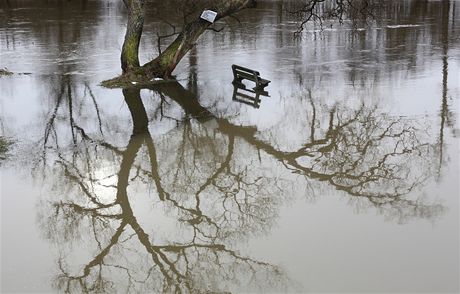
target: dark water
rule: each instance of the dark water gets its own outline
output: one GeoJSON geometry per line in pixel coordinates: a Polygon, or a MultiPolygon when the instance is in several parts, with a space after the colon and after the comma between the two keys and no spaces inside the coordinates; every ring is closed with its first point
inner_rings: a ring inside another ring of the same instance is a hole
{"type": "MultiPolygon", "coordinates": [[[[290,3],[266,2],[240,15],[241,27],[235,21],[222,33],[207,32],[175,71],[179,83],[162,83],[147,89],[107,90],[97,85],[103,80],[117,75],[126,19],[121,1],[10,1],[0,3],[0,68],[6,67],[16,74],[0,77],[0,125],[2,140],[15,141],[1,162],[1,292],[9,292],[241,292],[459,292],[459,132],[458,121],[460,46],[460,3],[453,1],[394,1],[382,14],[380,23],[351,30],[349,25],[321,29],[311,23],[301,40],[292,38],[297,23],[285,12],[290,3]],[[254,68],[272,82],[268,88],[270,97],[261,97],[260,103],[234,101],[230,66],[234,63],[254,68]]],[[[161,16],[179,13],[166,4],[149,8],[141,52],[143,63],[157,54],[156,32],[167,33],[171,29],[158,21],[161,16]]]]}

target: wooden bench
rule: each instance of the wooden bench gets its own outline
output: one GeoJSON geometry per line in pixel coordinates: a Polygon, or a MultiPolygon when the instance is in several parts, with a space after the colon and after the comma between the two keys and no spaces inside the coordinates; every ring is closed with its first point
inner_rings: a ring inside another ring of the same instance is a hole
{"type": "Polygon", "coordinates": [[[255,83],[255,87],[252,89],[256,92],[260,92],[265,93],[267,92],[263,89],[271,82],[269,80],[263,79],[260,76],[260,72],[256,71],[240,66],[234,64],[233,66],[232,64],[233,77],[234,75],[233,85],[237,86],[241,88],[246,88],[242,81],[245,79],[248,80],[252,81],[255,83]]]}

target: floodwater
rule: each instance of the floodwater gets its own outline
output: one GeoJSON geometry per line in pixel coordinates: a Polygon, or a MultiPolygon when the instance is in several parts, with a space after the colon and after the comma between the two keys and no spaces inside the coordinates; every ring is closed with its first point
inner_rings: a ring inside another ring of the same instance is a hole
{"type": "MultiPolygon", "coordinates": [[[[0,126],[2,138],[13,141],[1,164],[1,292],[117,292],[121,293],[196,292],[459,292],[459,130],[458,119],[460,88],[460,3],[453,1],[392,1],[377,24],[322,28],[310,23],[300,40],[292,37],[297,24],[286,11],[290,3],[262,1],[257,9],[243,12],[222,33],[208,31],[176,69],[177,83],[162,83],[146,89],[104,89],[97,84],[120,73],[119,56],[127,20],[121,1],[9,1],[0,2],[0,68],[6,67],[16,74],[0,77],[0,126]],[[269,81],[268,94],[257,101],[233,96],[231,64],[237,64],[257,69],[269,81]]],[[[180,13],[173,9],[149,4],[141,51],[142,63],[157,53],[156,32],[169,33],[172,28],[159,22],[160,16],[180,13]]]]}

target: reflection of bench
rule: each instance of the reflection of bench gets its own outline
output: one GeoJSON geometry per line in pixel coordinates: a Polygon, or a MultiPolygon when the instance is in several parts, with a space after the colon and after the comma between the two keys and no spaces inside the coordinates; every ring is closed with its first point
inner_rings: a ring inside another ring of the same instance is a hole
{"type": "Polygon", "coordinates": [[[255,92],[255,96],[251,96],[252,91],[249,91],[245,89],[239,88],[235,85],[234,88],[232,99],[234,101],[249,105],[255,108],[259,108],[261,100],[260,99],[260,94],[259,92],[255,92]],[[249,92],[247,94],[241,92],[238,92],[238,88],[249,92]]]}
{"type": "Polygon", "coordinates": [[[254,82],[256,86],[253,89],[254,91],[259,92],[265,92],[264,89],[270,82],[269,80],[262,79],[258,71],[256,71],[243,67],[236,65],[232,65],[232,72],[233,70],[234,79],[232,83],[236,86],[241,88],[245,88],[245,86],[242,81],[245,80],[243,79],[249,80],[254,82]]]}

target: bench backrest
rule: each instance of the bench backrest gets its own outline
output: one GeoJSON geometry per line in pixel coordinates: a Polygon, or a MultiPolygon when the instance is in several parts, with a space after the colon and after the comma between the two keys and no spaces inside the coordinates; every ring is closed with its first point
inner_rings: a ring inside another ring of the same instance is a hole
{"type": "Polygon", "coordinates": [[[232,70],[235,77],[239,74],[237,73],[241,73],[244,75],[253,75],[255,81],[258,81],[260,77],[260,73],[251,69],[240,66],[233,64],[232,66],[232,70]]]}
{"type": "Polygon", "coordinates": [[[234,70],[239,71],[252,74],[259,76],[260,76],[260,73],[257,71],[250,69],[246,67],[238,66],[240,65],[233,64],[232,66],[232,70],[234,71],[236,71],[234,70]]]}

